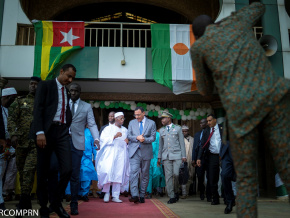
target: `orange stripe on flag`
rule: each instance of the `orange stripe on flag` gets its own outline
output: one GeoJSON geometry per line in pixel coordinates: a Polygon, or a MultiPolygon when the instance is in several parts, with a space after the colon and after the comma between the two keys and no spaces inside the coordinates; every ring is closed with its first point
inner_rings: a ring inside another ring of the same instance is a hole
{"type": "MultiPolygon", "coordinates": [[[[196,76],[194,68],[192,68],[192,75],[193,81],[191,87],[191,91],[195,91],[197,90],[196,81],[196,76]]],[[[195,41],[195,37],[192,31],[192,25],[189,25],[190,31],[189,29],[190,35],[190,47],[192,46],[195,41]]]]}

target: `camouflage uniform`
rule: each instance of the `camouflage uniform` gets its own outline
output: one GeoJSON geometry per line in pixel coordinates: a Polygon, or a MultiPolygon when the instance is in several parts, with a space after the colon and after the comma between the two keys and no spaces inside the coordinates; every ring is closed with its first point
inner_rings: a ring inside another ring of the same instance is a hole
{"type": "Polygon", "coordinates": [[[24,97],[18,97],[16,101],[10,106],[9,111],[8,126],[9,132],[11,137],[15,135],[18,136],[18,144],[16,150],[16,163],[19,174],[21,189],[22,194],[30,195],[33,186],[37,160],[37,153],[35,144],[33,140],[29,139],[30,126],[32,122],[33,118],[33,114],[34,96],[30,94],[24,97]]]}
{"type": "Polygon", "coordinates": [[[256,199],[257,193],[256,170],[257,149],[260,133],[270,146],[276,166],[281,177],[287,186],[288,192],[290,194],[290,146],[289,133],[290,115],[289,99],[286,94],[290,89],[290,81],[276,75],[263,49],[253,34],[252,27],[260,18],[263,14],[265,9],[264,5],[256,2],[244,8],[221,21],[221,23],[208,26],[203,36],[194,43],[191,49],[192,62],[196,73],[197,86],[200,93],[204,95],[211,94],[215,85],[217,89],[224,107],[227,113],[232,153],[235,167],[237,174],[237,184],[238,190],[237,199],[237,213],[238,217],[257,217],[257,204],[256,199]]]}

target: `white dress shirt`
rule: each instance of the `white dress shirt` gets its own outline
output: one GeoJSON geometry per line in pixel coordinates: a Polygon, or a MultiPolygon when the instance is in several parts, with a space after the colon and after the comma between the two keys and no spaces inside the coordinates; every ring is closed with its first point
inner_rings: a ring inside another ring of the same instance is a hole
{"type": "MultiPolygon", "coordinates": [[[[64,87],[65,106],[64,117],[64,123],[66,123],[66,108],[68,99],[67,98],[67,93],[65,88],[66,87],[62,85],[57,79],[56,77],[57,88],[58,90],[58,104],[56,113],[54,117],[53,121],[61,122],[61,116],[60,118],[62,107],[62,87],[64,87]]],[[[44,134],[44,131],[38,131],[35,135],[44,134]]]]}
{"type": "MultiPolygon", "coordinates": [[[[79,99],[75,101],[74,106],[74,115],[76,113],[80,99],[79,97],[79,99]]],[[[72,111],[72,104],[73,102],[70,98],[69,102],[71,111],[72,111]]]]}
{"type": "Polygon", "coordinates": [[[166,130],[169,131],[171,129],[172,125],[172,123],[166,126],[166,130]],[[169,126],[169,130],[168,128],[169,126]]]}
{"type": "Polygon", "coordinates": [[[5,131],[5,135],[6,139],[9,138],[9,135],[7,127],[8,115],[8,108],[7,108],[3,106],[1,106],[2,110],[3,121],[4,123],[5,131]]]}
{"type": "MultiPolygon", "coordinates": [[[[221,145],[221,140],[219,128],[218,124],[216,124],[214,128],[214,132],[210,140],[210,144],[209,148],[210,152],[215,154],[219,154],[221,145]]],[[[211,127],[211,131],[210,133],[212,132],[212,128],[211,127]]]]}
{"type": "MultiPolygon", "coordinates": [[[[143,130],[144,130],[146,119],[145,115],[142,121],[143,130]]],[[[140,125],[141,123],[139,121],[139,128],[140,130],[140,125]]]]}
{"type": "Polygon", "coordinates": [[[64,86],[59,82],[57,78],[56,79],[57,86],[58,92],[58,104],[56,113],[53,120],[54,121],[60,122],[61,120],[62,102],[63,104],[62,95],[62,87],[64,87],[64,92],[65,102],[64,106],[65,104],[64,119],[64,123],[66,123],[66,113],[67,99],[68,101],[67,97],[67,93],[65,87],[66,86],[64,86]]]}

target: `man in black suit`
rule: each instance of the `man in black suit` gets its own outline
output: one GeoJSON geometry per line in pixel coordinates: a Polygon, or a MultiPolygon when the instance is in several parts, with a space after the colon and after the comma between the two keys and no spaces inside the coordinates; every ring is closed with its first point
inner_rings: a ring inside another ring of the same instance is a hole
{"type": "Polygon", "coordinates": [[[220,151],[221,167],[222,170],[221,175],[222,182],[225,199],[226,207],[224,211],[225,215],[231,212],[232,211],[232,207],[235,206],[235,198],[232,187],[232,181],[236,181],[236,175],[233,163],[233,161],[230,146],[228,141],[227,144],[222,144],[220,151]]]}
{"type": "Polygon", "coordinates": [[[100,136],[105,127],[110,126],[108,125],[113,125],[115,122],[115,117],[114,119],[115,112],[113,111],[111,111],[108,116],[109,123],[107,124],[102,126],[100,130],[100,136]]]}
{"type": "MultiPolygon", "coordinates": [[[[204,200],[205,196],[204,197],[205,188],[204,183],[204,179],[206,168],[204,157],[202,157],[201,161],[201,165],[200,167],[196,165],[198,153],[201,145],[201,140],[204,132],[207,127],[207,121],[206,119],[202,119],[200,122],[201,131],[197,132],[194,136],[194,141],[192,155],[192,166],[196,167],[196,172],[198,179],[198,188],[200,192],[200,199],[203,200],[204,200]]],[[[209,198],[211,202],[211,194],[210,190],[209,183],[207,183],[206,194],[208,200],[209,198]]],[[[208,170],[207,169],[207,174],[208,174],[208,170]]],[[[208,179],[208,175],[207,176],[208,179]]]]}
{"type": "Polygon", "coordinates": [[[208,182],[210,187],[212,198],[211,206],[212,205],[217,205],[220,203],[219,200],[218,188],[219,172],[219,156],[220,150],[222,143],[222,128],[219,124],[218,126],[216,118],[213,114],[211,114],[207,116],[208,128],[205,129],[201,140],[201,144],[198,155],[197,160],[197,166],[201,167],[201,160],[203,155],[205,155],[205,162],[207,166],[208,174],[208,182]]]}
{"type": "Polygon", "coordinates": [[[56,154],[60,170],[60,179],[57,188],[54,193],[55,197],[51,205],[52,209],[61,217],[70,217],[61,204],[61,199],[70,178],[72,170],[71,148],[69,138],[69,129],[72,119],[72,117],[69,105],[69,93],[65,86],[71,83],[76,75],[76,69],[72,64],[67,64],[62,67],[59,75],[56,79],[40,82],[37,88],[34,105],[34,116],[32,133],[36,136],[37,152],[37,193],[40,205],[40,213],[41,217],[49,217],[49,209],[47,208],[48,198],[47,184],[49,168],[50,168],[50,158],[53,150],[56,154]]]}

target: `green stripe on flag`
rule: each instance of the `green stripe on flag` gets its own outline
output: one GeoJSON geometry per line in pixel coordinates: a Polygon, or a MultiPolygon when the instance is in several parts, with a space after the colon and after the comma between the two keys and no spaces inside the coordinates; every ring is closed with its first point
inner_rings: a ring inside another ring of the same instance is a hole
{"type": "Polygon", "coordinates": [[[170,36],[170,28],[169,24],[152,24],[151,27],[152,50],[152,61],[153,77],[156,82],[169,88],[172,90],[173,89],[172,84],[172,68],[171,59],[170,36]]]}
{"type": "Polygon", "coordinates": [[[52,65],[57,57],[57,56],[61,54],[61,51],[62,47],[51,47],[50,53],[49,64],[49,69],[50,69],[52,65]]]}
{"type": "MultiPolygon", "coordinates": [[[[59,65],[70,55],[76,50],[78,50],[82,48],[79,46],[75,46],[70,49],[62,53],[59,52],[59,53],[54,60],[55,61],[51,64],[49,72],[46,78],[46,80],[54,79],[56,77],[56,73],[58,73],[59,72],[55,72],[54,69],[59,65]]],[[[55,48],[59,48],[57,47],[52,47],[52,49],[55,48]]],[[[61,47],[59,47],[60,49],[61,51],[61,47]]]]}
{"type": "Polygon", "coordinates": [[[34,23],[34,27],[36,35],[35,53],[34,63],[34,67],[33,76],[41,77],[41,63],[42,45],[43,31],[42,22],[40,21],[41,22],[34,23]]]}

